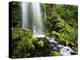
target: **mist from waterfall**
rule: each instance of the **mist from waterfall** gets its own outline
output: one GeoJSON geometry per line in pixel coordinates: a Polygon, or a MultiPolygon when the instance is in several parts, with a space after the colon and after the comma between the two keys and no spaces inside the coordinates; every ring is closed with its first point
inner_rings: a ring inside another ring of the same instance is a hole
{"type": "Polygon", "coordinates": [[[30,27],[30,25],[34,36],[39,36],[37,35],[42,36],[43,36],[43,25],[41,15],[40,3],[30,3],[32,2],[28,3],[30,2],[27,3],[23,2],[22,4],[21,2],[22,15],[22,28],[25,28],[26,29],[30,27]]]}

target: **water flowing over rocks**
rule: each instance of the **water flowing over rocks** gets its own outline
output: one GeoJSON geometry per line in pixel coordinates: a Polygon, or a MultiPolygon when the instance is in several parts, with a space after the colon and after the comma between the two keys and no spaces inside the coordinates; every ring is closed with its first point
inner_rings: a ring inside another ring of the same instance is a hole
{"type": "MultiPolygon", "coordinates": [[[[52,37],[53,38],[47,37],[46,36],[42,38],[38,36],[37,38],[45,40],[46,44],[45,42],[45,47],[47,47],[48,48],[47,51],[47,52],[56,51],[61,52],[59,53],[63,56],[71,55],[75,55],[76,53],[75,52],[71,47],[67,46],[66,46],[62,44],[56,39],[52,37]]],[[[45,48],[45,49],[46,49],[46,48],[45,48]]]]}

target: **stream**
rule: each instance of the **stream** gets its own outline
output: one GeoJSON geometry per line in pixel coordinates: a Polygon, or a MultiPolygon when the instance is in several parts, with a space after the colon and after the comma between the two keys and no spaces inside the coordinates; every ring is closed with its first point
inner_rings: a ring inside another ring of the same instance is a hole
{"type": "Polygon", "coordinates": [[[62,44],[57,40],[55,38],[51,38],[47,37],[46,38],[51,44],[52,42],[52,46],[56,45],[54,46],[56,47],[52,49],[55,49],[59,51],[61,55],[65,56],[70,55],[75,55],[76,53],[71,47],[67,46],[66,46],[62,44]]]}

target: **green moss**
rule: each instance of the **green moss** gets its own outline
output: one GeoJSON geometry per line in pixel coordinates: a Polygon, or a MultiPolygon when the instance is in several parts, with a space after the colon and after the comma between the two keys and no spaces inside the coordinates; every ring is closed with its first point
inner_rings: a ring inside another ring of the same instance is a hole
{"type": "Polygon", "coordinates": [[[38,47],[44,47],[44,42],[42,41],[38,41],[37,43],[38,47]]]}
{"type": "Polygon", "coordinates": [[[38,39],[33,36],[32,37],[32,43],[35,44],[38,42],[38,39]]]}
{"type": "Polygon", "coordinates": [[[61,54],[60,53],[56,51],[52,51],[50,54],[50,56],[61,56],[61,54]]]}

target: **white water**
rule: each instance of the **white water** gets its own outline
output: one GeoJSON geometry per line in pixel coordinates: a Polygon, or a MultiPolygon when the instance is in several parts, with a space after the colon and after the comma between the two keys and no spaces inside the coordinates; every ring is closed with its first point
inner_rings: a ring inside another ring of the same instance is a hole
{"type": "Polygon", "coordinates": [[[28,16],[29,9],[28,11],[29,5],[29,3],[24,3],[26,2],[22,3],[21,3],[22,15],[22,28],[28,28],[28,19],[29,21],[28,16]]]}
{"type": "Polygon", "coordinates": [[[53,50],[57,50],[58,47],[58,51],[60,52],[60,54],[64,56],[71,55],[71,52],[74,53],[76,52],[70,47],[69,46],[65,46],[57,41],[53,38],[46,37],[46,38],[50,43],[54,43],[50,45],[53,46],[53,50]],[[56,45],[57,46],[54,45],[55,43],[56,45]]]}
{"type": "Polygon", "coordinates": [[[38,36],[38,38],[40,34],[40,38],[42,36],[43,38],[43,29],[42,31],[43,25],[41,15],[40,3],[32,3],[32,7],[33,17],[33,34],[34,36],[38,36]]]}
{"type": "Polygon", "coordinates": [[[64,46],[64,47],[60,49],[60,53],[64,56],[71,55],[71,52],[75,52],[72,50],[73,49],[68,46],[64,46]]]}
{"type": "Polygon", "coordinates": [[[32,26],[32,32],[33,32],[33,34],[35,37],[42,37],[42,38],[46,36],[43,35],[43,29],[42,28],[43,28],[42,18],[41,18],[41,9],[40,9],[40,3],[30,3],[28,2],[28,3],[25,3],[24,2],[21,4],[21,9],[22,9],[22,28],[25,28],[25,29],[30,28],[30,26],[32,26]],[[32,23],[31,23],[32,20],[32,23]],[[32,13],[30,14],[30,13],[32,13]],[[30,10],[29,10],[30,9],[30,10]],[[30,16],[31,15],[31,16],[30,16]],[[30,24],[29,23],[30,23],[30,24]]]}
{"type": "Polygon", "coordinates": [[[55,38],[51,38],[50,41],[51,43],[55,43],[56,45],[58,42],[59,41],[55,41],[55,38]]]}

